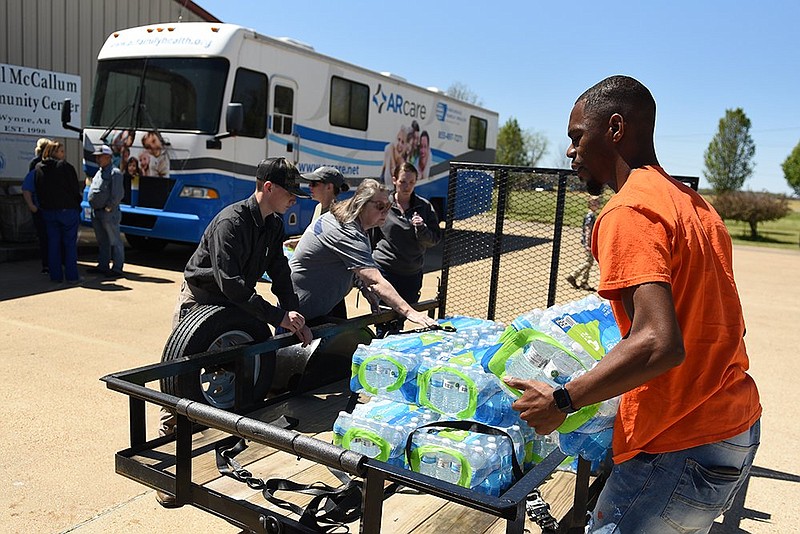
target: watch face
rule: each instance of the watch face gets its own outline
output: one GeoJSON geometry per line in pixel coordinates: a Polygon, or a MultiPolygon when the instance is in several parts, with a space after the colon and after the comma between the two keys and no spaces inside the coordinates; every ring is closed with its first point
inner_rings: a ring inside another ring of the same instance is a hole
{"type": "Polygon", "coordinates": [[[563,388],[556,388],[553,392],[554,401],[556,405],[559,410],[565,413],[571,413],[575,411],[572,406],[571,400],[567,391],[563,388]]]}

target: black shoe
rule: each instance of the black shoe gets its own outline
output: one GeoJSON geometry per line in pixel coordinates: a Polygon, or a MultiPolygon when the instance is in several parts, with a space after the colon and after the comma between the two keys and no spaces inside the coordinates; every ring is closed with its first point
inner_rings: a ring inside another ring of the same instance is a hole
{"type": "Polygon", "coordinates": [[[163,492],[157,489],[156,494],[156,500],[162,507],[167,508],[175,508],[179,507],[174,496],[163,492]]]}
{"type": "Polygon", "coordinates": [[[574,276],[570,275],[569,274],[566,278],[567,282],[571,284],[575,289],[579,289],[580,287],[577,283],[577,282],[574,276]]]}
{"type": "Polygon", "coordinates": [[[86,270],[87,273],[92,274],[106,274],[110,271],[107,269],[102,269],[99,267],[91,267],[86,270]]]}
{"type": "Polygon", "coordinates": [[[113,270],[107,271],[104,275],[106,279],[115,279],[124,278],[125,276],[123,272],[118,270],[113,270]]]}

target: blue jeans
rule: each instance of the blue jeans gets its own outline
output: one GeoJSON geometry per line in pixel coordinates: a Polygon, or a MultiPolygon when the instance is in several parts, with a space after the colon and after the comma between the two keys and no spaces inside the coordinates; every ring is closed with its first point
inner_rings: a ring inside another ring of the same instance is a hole
{"type": "Polygon", "coordinates": [[[74,209],[41,209],[47,232],[49,273],[51,280],[59,282],[65,278],[69,281],[75,282],[79,280],[79,274],[77,264],[77,239],[80,220],[80,210],[74,209]]]}
{"type": "Polygon", "coordinates": [[[632,459],[615,466],[599,497],[586,531],[592,533],[708,533],[715,519],[730,507],[735,495],[748,476],[760,441],[760,420],[748,430],[726,440],[681,451],[658,454],[641,453],[632,459]]]}
{"type": "Polygon", "coordinates": [[[118,209],[111,212],[107,212],[102,209],[100,210],[94,210],[92,220],[94,230],[99,249],[98,260],[98,268],[102,270],[108,270],[110,261],[113,261],[113,270],[121,272],[123,268],[124,260],[124,246],[120,232],[121,213],[118,209]]]}

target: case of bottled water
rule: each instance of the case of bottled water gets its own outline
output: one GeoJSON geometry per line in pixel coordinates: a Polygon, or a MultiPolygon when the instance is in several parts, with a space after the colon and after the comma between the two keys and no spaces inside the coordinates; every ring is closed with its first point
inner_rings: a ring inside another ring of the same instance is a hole
{"type": "Polygon", "coordinates": [[[441,319],[437,321],[440,326],[451,327],[456,331],[436,330],[414,333],[393,334],[381,339],[376,339],[371,342],[370,346],[378,348],[387,348],[395,351],[416,353],[427,349],[434,350],[448,354],[472,346],[479,339],[495,342],[505,327],[502,323],[463,316],[454,316],[441,319]]]}
{"type": "Polygon", "coordinates": [[[551,321],[572,339],[581,345],[595,360],[599,360],[621,340],[621,336],[608,301],[593,294],[578,301],[568,303],[562,306],[555,306],[544,312],[543,319],[551,321]]]}
{"type": "Polygon", "coordinates": [[[333,443],[349,450],[363,454],[369,457],[401,467],[406,467],[405,447],[409,434],[419,427],[437,420],[440,416],[423,408],[389,400],[372,399],[369,403],[357,405],[352,413],[340,412],[333,426],[333,443]]]}
{"type": "Polygon", "coordinates": [[[569,432],[561,432],[558,436],[558,446],[566,454],[572,456],[580,456],[590,461],[592,471],[596,472],[608,462],[612,443],[614,423],[619,402],[618,396],[598,404],[596,414],[576,429],[569,432]]]}
{"type": "MultiPolygon", "coordinates": [[[[554,337],[535,328],[524,328],[517,331],[510,327],[503,336],[503,345],[488,358],[484,358],[482,362],[487,371],[500,379],[506,376],[542,381],[556,387],[566,384],[577,373],[590,369],[595,363],[591,357],[579,347],[566,346],[554,337]]],[[[516,398],[522,393],[503,385],[510,394],[516,398]]]]}
{"type": "Polygon", "coordinates": [[[428,476],[493,496],[499,496],[512,484],[514,477],[512,462],[513,446],[509,437],[500,435],[490,435],[478,432],[441,428],[424,428],[413,433],[409,461],[412,470],[428,476]]]}
{"type": "MultiPolygon", "coordinates": [[[[352,357],[352,372],[350,384],[351,391],[358,393],[362,392],[379,397],[412,404],[416,402],[417,394],[417,369],[419,365],[419,357],[411,353],[395,351],[385,347],[381,348],[363,344],[358,346],[352,357]]],[[[427,348],[423,353],[429,352],[427,348]]]]}
{"type": "Polygon", "coordinates": [[[418,369],[417,381],[418,387],[418,404],[439,413],[457,419],[469,419],[491,425],[507,425],[520,422],[518,413],[511,408],[512,400],[502,390],[496,377],[485,372],[479,365],[469,363],[469,359],[455,357],[448,360],[433,358],[423,358],[418,369]]]}

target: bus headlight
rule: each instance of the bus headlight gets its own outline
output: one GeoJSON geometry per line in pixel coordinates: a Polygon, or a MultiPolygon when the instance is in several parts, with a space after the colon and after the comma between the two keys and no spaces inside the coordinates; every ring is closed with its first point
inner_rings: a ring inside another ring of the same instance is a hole
{"type": "Polygon", "coordinates": [[[207,199],[219,199],[219,194],[215,189],[195,186],[184,186],[181,191],[179,196],[182,198],[207,199]]]}

